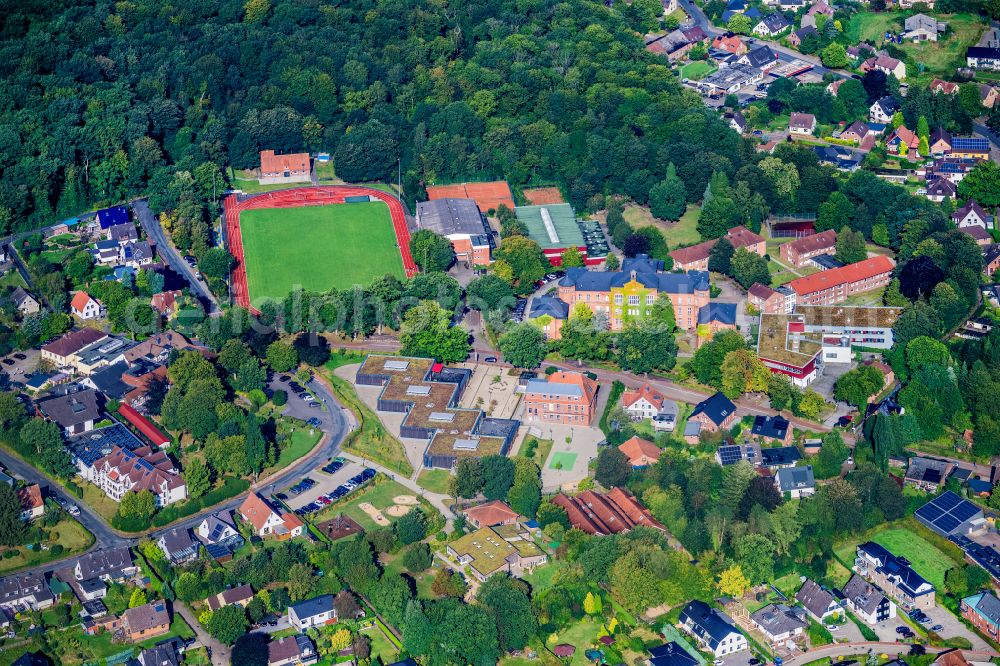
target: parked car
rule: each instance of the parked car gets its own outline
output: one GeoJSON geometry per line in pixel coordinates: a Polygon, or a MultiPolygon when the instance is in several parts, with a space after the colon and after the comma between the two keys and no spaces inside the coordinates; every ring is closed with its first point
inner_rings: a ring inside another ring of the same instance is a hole
{"type": "Polygon", "coordinates": [[[309,408],[318,408],[322,405],[317,401],[313,401],[308,403],[309,408]]]}
{"type": "Polygon", "coordinates": [[[284,501],[288,499],[287,495],[284,493],[275,493],[275,498],[279,500],[284,501]]]}
{"type": "Polygon", "coordinates": [[[484,358],[484,362],[489,363],[496,363],[498,359],[494,356],[488,356],[484,358]]]}
{"type": "Polygon", "coordinates": [[[930,628],[931,631],[938,632],[942,631],[944,629],[943,625],[939,624],[936,624],[930,628]]]}
{"type": "Polygon", "coordinates": [[[287,382],[290,380],[290,376],[286,374],[278,376],[278,380],[281,382],[287,382]]]}
{"type": "Polygon", "coordinates": [[[25,354],[21,353],[14,353],[14,358],[18,360],[24,360],[27,358],[25,354]]]}

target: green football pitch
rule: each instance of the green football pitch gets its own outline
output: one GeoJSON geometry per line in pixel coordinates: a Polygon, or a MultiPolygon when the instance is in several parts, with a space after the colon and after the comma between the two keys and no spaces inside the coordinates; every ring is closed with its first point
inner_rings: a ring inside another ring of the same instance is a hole
{"type": "Polygon", "coordinates": [[[324,292],[332,288],[343,289],[358,285],[366,286],[375,278],[389,273],[403,279],[405,273],[387,205],[381,202],[368,202],[294,208],[248,210],[239,215],[250,300],[255,303],[262,298],[282,298],[298,286],[307,291],[324,292]]]}

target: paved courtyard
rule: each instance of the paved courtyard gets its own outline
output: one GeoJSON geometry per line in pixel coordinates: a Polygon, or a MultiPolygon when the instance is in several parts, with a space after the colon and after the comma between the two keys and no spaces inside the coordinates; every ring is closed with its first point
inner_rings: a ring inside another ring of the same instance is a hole
{"type": "Polygon", "coordinates": [[[603,433],[597,427],[576,427],[547,425],[529,425],[528,433],[542,439],[553,439],[553,447],[541,471],[543,491],[553,492],[563,488],[575,490],[578,483],[589,475],[589,462],[597,457],[598,444],[605,439],[603,433]]]}

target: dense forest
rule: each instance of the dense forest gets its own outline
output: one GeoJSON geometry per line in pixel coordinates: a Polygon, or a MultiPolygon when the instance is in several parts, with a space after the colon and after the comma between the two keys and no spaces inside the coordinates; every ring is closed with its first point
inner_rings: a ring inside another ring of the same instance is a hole
{"type": "Polygon", "coordinates": [[[626,194],[643,203],[673,160],[692,200],[699,199],[715,169],[734,173],[753,151],[692,95],[684,94],[665,64],[643,50],[638,31],[649,26],[648,1],[614,11],[589,0],[430,2],[423,0],[387,0],[326,3],[319,0],[272,0],[72,2],[0,2],[0,232],[27,229],[96,205],[147,192],[168,192],[177,177],[196,181],[217,171],[206,165],[256,167],[259,149],[333,151],[339,177],[355,182],[394,176],[400,158],[408,196],[419,195],[424,183],[502,176],[514,183],[551,182],[563,184],[578,208],[596,193],[626,194]]]}

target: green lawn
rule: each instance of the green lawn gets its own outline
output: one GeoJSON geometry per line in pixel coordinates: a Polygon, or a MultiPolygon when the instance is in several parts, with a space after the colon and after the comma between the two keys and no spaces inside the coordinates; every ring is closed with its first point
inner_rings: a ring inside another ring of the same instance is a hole
{"type": "Polygon", "coordinates": [[[576,651],[569,663],[575,666],[582,666],[590,664],[583,653],[590,648],[597,639],[600,628],[600,623],[589,616],[585,616],[577,622],[555,634],[556,640],[547,640],[546,645],[550,650],[556,645],[566,643],[576,647],[576,651]]]}
{"type": "Polygon", "coordinates": [[[15,268],[11,267],[7,272],[0,276],[0,286],[27,287],[27,286],[19,272],[15,268]]]}
{"type": "Polygon", "coordinates": [[[625,218],[633,228],[640,228],[644,226],[656,226],[663,233],[668,245],[671,249],[681,246],[686,246],[700,242],[702,238],[697,230],[697,222],[701,208],[696,205],[688,205],[687,209],[677,222],[668,222],[655,219],[646,207],[632,206],[626,209],[624,213],[625,218]]]}
{"type": "Polygon", "coordinates": [[[889,550],[894,554],[906,557],[911,563],[914,569],[939,589],[944,589],[944,577],[947,570],[956,566],[956,562],[925,539],[906,528],[893,528],[879,532],[871,539],[889,550]]]}
{"type": "Polygon", "coordinates": [[[403,279],[405,273],[386,204],[379,202],[369,202],[285,209],[250,210],[241,214],[240,222],[249,289],[252,300],[263,298],[283,298],[296,286],[311,291],[325,292],[334,287],[340,289],[369,284],[374,278],[389,273],[403,279]]]}
{"type": "MultiPolygon", "coordinates": [[[[383,510],[395,505],[393,498],[398,495],[416,495],[413,491],[394,481],[386,480],[374,485],[367,486],[362,490],[350,494],[345,502],[332,504],[319,513],[314,519],[314,523],[322,522],[343,513],[355,520],[366,530],[376,529],[378,525],[358,506],[362,503],[368,502],[377,509],[383,510]]],[[[432,513],[437,513],[425,500],[421,506],[430,519],[432,513]]],[[[390,522],[394,522],[398,518],[382,513],[390,522]]]]}
{"type": "Polygon", "coordinates": [[[681,67],[679,71],[681,77],[696,81],[700,80],[717,70],[717,67],[706,61],[692,61],[681,67]]]}
{"type": "Polygon", "coordinates": [[[567,452],[557,452],[552,455],[549,465],[549,469],[556,469],[571,470],[575,464],[578,454],[567,452]]]}
{"type": "Polygon", "coordinates": [[[543,468],[546,461],[553,446],[553,440],[549,439],[541,439],[531,436],[527,436],[522,443],[517,454],[522,457],[528,457],[536,463],[540,469],[543,468]],[[533,453],[530,457],[527,454],[530,448],[534,449],[533,453]],[[536,443],[532,448],[532,442],[536,443]]]}
{"type": "Polygon", "coordinates": [[[66,557],[85,550],[93,544],[94,538],[81,524],[68,516],[51,528],[46,528],[49,536],[44,542],[51,549],[34,551],[24,547],[16,547],[17,556],[0,558],[0,574],[5,574],[19,569],[37,566],[58,558],[66,557]],[[56,544],[61,544],[64,550],[57,556],[52,554],[51,547],[56,544]]]}
{"type": "Polygon", "coordinates": [[[342,445],[343,449],[379,463],[409,477],[414,471],[408,459],[402,443],[390,434],[378,418],[358,397],[352,385],[332,372],[328,372],[327,377],[339,401],[354,413],[355,417],[361,425],[348,435],[342,445]]]}
{"type": "Polygon", "coordinates": [[[278,432],[290,433],[289,441],[281,451],[275,465],[267,469],[265,473],[270,473],[284,468],[308,453],[316,444],[322,435],[320,429],[315,429],[296,419],[280,420],[278,424],[278,432]]]}
{"type": "Polygon", "coordinates": [[[449,470],[439,469],[426,469],[421,471],[417,479],[418,485],[433,493],[443,494],[445,495],[449,494],[449,487],[451,476],[449,470]]]}
{"type": "Polygon", "coordinates": [[[379,657],[382,663],[391,663],[395,661],[398,651],[393,643],[390,642],[383,632],[378,626],[373,624],[372,626],[360,631],[371,640],[371,655],[373,664],[375,657],[379,657]]]}
{"type": "Polygon", "coordinates": [[[534,596],[552,587],[554,578],[558,572],[565,568],[566,562],[557,560],[549,560],[545,565],[535,568],[523,578],[531,585],[534,596]]]}

